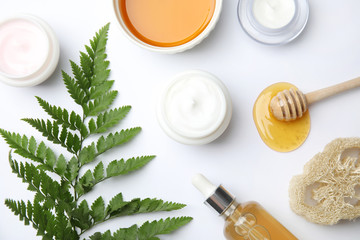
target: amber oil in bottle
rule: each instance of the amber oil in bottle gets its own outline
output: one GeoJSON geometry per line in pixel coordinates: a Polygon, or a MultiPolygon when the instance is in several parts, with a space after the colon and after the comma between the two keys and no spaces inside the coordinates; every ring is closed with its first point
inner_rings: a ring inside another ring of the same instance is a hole
{"type": "Polygon", "coordinates": [[[211,183],[201,174],[197,174],[193,179],[193,183],[207,198],[205,203],[217,211],[225,220],[224,234],[227,240],[297,240],[297,238],[291,233],[280,223],[265,210],[261,205],[256,202],[237,203],[232,195],[222,186],[217,187],[211,183]]]}

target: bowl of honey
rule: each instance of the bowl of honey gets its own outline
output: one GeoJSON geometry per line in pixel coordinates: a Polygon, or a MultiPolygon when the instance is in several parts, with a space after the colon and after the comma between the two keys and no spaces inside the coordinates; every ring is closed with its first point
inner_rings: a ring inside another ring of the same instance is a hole
{"type": "Polygon", "coordinates": [[[136,0],[113,0],[113,7],[117,21],[125,34],[129,39],[137,45],[152,51],[164,53],[175,53],[184,51],[192,48],[201,42],[214,28],[219,18],[222,6],[222,0],[136,0]]]}

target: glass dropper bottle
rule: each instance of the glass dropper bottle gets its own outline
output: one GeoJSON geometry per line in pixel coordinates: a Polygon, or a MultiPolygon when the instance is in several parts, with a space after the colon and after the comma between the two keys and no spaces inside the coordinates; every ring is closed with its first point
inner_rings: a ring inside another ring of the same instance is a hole
{"type": "Polygon", "coordinates": [[[217,187],[201,174],[198,174],[193,177],[192,182],[193,184],[206,198],[205,204],[211,207],[225,219],[224,236],[229,240],[297,240],[297,238],[293,235],[280,223],[267,212],[261,205],[254,201],[243,203],[237,203],[232,195],[221,185],[217,187]]]}

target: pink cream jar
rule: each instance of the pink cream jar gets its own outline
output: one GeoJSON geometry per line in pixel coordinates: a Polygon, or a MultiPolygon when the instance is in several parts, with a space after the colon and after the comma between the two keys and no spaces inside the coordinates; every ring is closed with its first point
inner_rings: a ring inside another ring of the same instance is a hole
{"type": "Polygon", "coordinates": [[[47,23],[35,16],[22,14],[8,18],[0,22],[0,80],[8,85],[21,87],[37,85],[49,78],[56,68],[59,60],[60,51],[59,44],[54,32],[47,23]]]}

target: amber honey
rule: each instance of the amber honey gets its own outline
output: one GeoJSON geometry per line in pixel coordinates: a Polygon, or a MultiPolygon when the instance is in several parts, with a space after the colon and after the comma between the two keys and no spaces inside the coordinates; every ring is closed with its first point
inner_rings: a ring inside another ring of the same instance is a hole
{"type": "Polygon", "coordinates": [[[119,2],[118,6],[123,20],[126,26],[135,37],[144,42],[151,45],[161,47],[172,47],[184,44],[192,40],[204,31],[210,22],[214,13],[215,9],[216,0],[118,0],[119,2]]]}
{"type": "Polygon", "coordinates": [[[294,121],[285,122],[277,120],[272,114],[269,106],[271,100],[278,92],[292,88],[297,89],[294,85],[284,82],[280,82],[272,85],[265,89],[259,96],[254,104],[253,113],[254,121],[260,136],[265,143],[271,148],[280,152],[289,152],[301,146],[308,136],[310,129],[310,116],[308,111],[300,118],[294,121]]]}
{"type": "Polygon", "coordinates": [[[239,204],[231,215],[226,218],[224,233],[225,237],[230,240],[297,240],[297,238],[292,234],[280,223],[274,218],[263,208],[259,204],[255,202],[249,202],[247,203],[239,204]]]}

